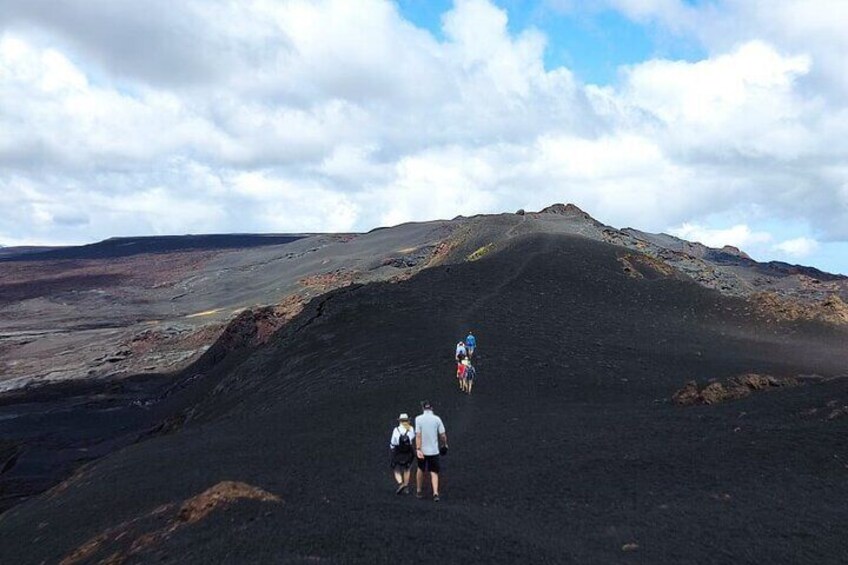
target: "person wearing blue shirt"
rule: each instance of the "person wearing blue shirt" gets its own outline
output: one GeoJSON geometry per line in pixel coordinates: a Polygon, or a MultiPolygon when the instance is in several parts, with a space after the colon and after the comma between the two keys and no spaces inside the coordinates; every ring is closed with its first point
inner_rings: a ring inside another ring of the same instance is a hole
{"type": "Polygon", "coordinates": [[[464,374],[464,391],[470,396],[476,376],[476,370],[474,366],[468,361],[464,374]]]}
{"type": "Polygon", "coordinates": [[[469,331],[468,335],[465,340],[466,351],[468,358],[472,358],[476,345],[476,339],[474,335],[469,331]]]}

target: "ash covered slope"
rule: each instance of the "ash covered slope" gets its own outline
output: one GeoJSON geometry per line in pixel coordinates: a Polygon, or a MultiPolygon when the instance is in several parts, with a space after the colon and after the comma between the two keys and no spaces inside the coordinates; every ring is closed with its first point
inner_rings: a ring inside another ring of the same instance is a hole
{"type": "Polygon", "coordinates": [[[264,320],[263,339],[284,325],[310,298],[347,285],[408,277],[431,265],[477,259],[502,247],[519,235],[537,233],[570,234],[614,244],[630,251],[618,259],[630,276],[682,276],[729,295],[749,297],[764,314],[786,319],[816,318],[835,323],[848,323],[848,279],[807,268],[776,263],[758,264],[736,249],[715,250],[667,236],[613,228],[600,223],[574,205],[555,204],[537,213],[489,215],[402,225],[361,234],[192,236],[112,239],[98,244],[14,256],[0,262],[0,391],[58,381],[121,377],[140,373],[177,372],[196,360],[246,308],[264,320]]]}
{"type": "Polygon", "coordinates": [[[623,249],[587,238],[552,233],[518,234],[484,253],[476,240],[466,243],[479,260],[431,268],[406,281],[345,288],[310,306],[268,342],[223,375],[213,394],[195,406],[193,420],[180,430],[131,447],[103,459],[57,489],[0,516],[0,561],[21,563],[98,561],[229,562],[331,561],[372,563],[416,556],[437,562],[629,562],[635,558],[648,563],[721,562],[836,563],[848,556],[844,437],[848,418],[827,419],[821,409],[848,393],[848,381],[839,379],[756,395],[734,403],[690,408],[675,407],[666,400],[685,378],[720,378],[750,371],[787,375],[814,373],[829,377],[844,374],[846,331],[820,322],[770,321],[749,315],[750,303],[709,290],[644,263],[638,278],[622,269],[623,249]],[[443,501],[437,504],[394,495],[388,473],[386,442],[394,418],[426,397],[434,401],[447,426],[452,451],[444,460],[443,501]],[[472,397],[458,394],[452,379],[452,344],[470,328],[479,336],[478,384],[472,397]]]}

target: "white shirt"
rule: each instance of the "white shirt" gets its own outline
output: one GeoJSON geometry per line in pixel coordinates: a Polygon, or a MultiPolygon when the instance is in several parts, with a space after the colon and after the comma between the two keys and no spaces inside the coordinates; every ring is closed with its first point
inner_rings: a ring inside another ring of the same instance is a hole
{"type": "Polygon", "coordinates": [[[421,450],[425,456],[439,455],[439,435],[445,433],[445,428],[441,418],[437,416],[430,410],[425,410],[422,414],[416,417],[415,424],[416,433],[421,436],[421,450]]]}
{"type": "MultiPolygon", "coordinates": [[[[397,426],[393,431],[392,436],[390,440],[390,447],[397,447],[399,444],[401,433],[401,426],[397,426]]],[[[415,445],[415,438],[416,434],[414,429],[410,428],[406,433],[410,439],[411,446],[414,451],[415,445]]]]}
{"type": "Polygon", "coordinates": [[[463,355],[467,355],[467,353],[465,345],[461,343],[459,343],[458,345],[457,343],[456,351],[455,355],[457,356],[461,353],[465,354],[463,355]]]}

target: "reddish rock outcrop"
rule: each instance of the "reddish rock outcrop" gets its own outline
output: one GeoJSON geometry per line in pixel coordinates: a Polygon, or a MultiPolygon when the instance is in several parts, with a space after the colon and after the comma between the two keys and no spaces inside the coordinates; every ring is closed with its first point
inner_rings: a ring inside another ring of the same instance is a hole
{"type": "Polygon", "coordinates": [[[753,392],[798,385],[799,381],[794,377],[779,378],[769,375],[749,373],[729,378],[722,382],[715,380],[709,382],[704,387],[699,389],[697,382],[693,380],[688,382],[672,395],[672,401],[676,404],[682,406],[688,406],[700,404],[711,405],[726,401],[744,398],[753,392]]]}
{"type": "Polygon", "coordinates": [[[780,296],[773,292],[763,292],[752,295],[751,300],[761,314],[777,320],[793,321],[798,320],[815,320],[833,324],[848,324],[848,306],[837,294],[831,294],[818,301],[803,300],[780,296]]]}
{"type": "Polygon", "coordinates": [[[672,401],[676,404],[686,406],[697,404],[699,401],[699,389],[696,381],[692,380],[687,382],[684,386],[672,395],[672,401]]]}
{"type": "Polygon", "coordinates": [[[240,501],[251,500],[268,503],[281,503],[281,498],[260,488],[242,482],[230,481],[222,481],[203,492],[186,500],[180,505],[172,503],[159,506],[147,514],[120,524],[103,532],[85,542],[65,557],[60,563],[64,565],[93,562],[119,564],[155,549],[163,541],[184,527],[201,521],[214,512],[222,510],[240,501]]]}
{"type": "Polygon", "coordinates": [[[619,257],[618,261],[622,266],[623,271],[630,277],[639,279],[646,278],[651,279],[675,276],[675,270],[664,262],[645,254],[639,253],[628,253],[619,257]]]}
{"type": "Polygon", "coordinates": [[[256,500],[264,502],[280,502],[280,498],[260,488],[240,482],[230,481],[222,481],[200,494],[185,501],[181,507],[178,516],[179,522],[190,524],[200,521],[217,509],[224,507],[238,500],[256,500]]]}

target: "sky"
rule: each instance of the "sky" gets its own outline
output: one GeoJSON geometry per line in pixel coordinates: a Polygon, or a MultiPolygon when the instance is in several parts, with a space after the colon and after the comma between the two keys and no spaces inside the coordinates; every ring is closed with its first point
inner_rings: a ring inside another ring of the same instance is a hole
{"type": "Polygon", "coordinates": [[[197,0],[76,0],[3,0],[0,13],[0,245],[88,243],[114,236],[198,233],[360,231],[403,222],[539,208],[558,202],[573,202],[606,224],[671,234],[713,246],[735,245],[760,260],[780,260],[848,274],[848,6],[847,0],[197,0]]]}

